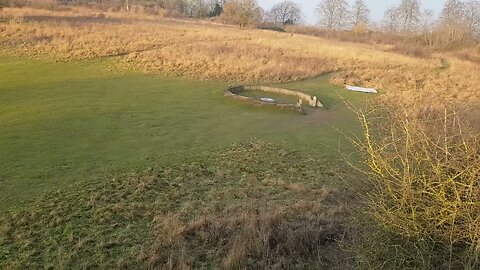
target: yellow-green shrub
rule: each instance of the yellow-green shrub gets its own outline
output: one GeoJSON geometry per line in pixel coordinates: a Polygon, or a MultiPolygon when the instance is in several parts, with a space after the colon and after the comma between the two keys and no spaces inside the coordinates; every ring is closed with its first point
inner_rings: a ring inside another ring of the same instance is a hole
{"type": "MultiPolygon", "coordinates": [[[[386,105],[387,110],[381,112],[359,113],[359,117],[364,129],[364,138],[355,142],[364,155],[366,168],[365,175],[368,182],[368,197],[367,208],[380,229],[395,236],[396,253],[415,255],[417,262],[424,267],[476,269],[480,266],[480,139],[479,133],[462,124],[461,118],[453,111],[448,109],[441,111],[427,111],[412,116],[409,111],[386,105]]],[[[395,254],[391,256],[402,256],[395,254]]]]}

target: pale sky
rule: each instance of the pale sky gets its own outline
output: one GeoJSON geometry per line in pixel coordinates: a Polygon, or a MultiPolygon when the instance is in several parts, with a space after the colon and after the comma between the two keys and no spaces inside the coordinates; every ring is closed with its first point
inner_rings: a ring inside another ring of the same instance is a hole
{"type": "MultiPolygon", "coordinates": [[[[398,4],[401,0],[365,0],[371,12],[371,18],[375,21],[381,21],[384,13],[386,9],[394,5],[398,4]]],[[[317,14],[315,10],[320,0],[292,0],[301,6],[305,22],[309,24],[315,24],[317,21],[317,14]]],[[[447,0],[421,0],[423,9],[433,9],[437,16],[441,11],[444,4],[447,0]]],[[[274,5],[284,0],[258,0],[259,4],[266,10],[268,10],[274,5]]],[[[355,0],[347,0],[351,6],[355,0]]]]}

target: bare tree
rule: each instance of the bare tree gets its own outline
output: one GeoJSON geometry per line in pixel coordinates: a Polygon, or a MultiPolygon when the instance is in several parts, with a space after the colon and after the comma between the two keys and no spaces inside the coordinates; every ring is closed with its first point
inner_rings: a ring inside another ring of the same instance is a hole
{"type": "Polygon", "coordinates": [[[385,12],[384,21],[385,28],[390,31],[400,31],[398,30],[407,31],[412,31],[416,30],[419,24],[421,19],[421,15],[420,4],[419,0],[402,0],[399,6],[394,6],[390,8],[385,12]]]}
{"type": "Polygon", "coordinates": [[[158,4],[159,6],[167,11],[172,15],[182,15],[184,14],[184,10],[185,4],[183,0],[159,0],[158,4]]]}
{"type": "Polygon", "coordinates": [[[421,14],[422,30],[423,32],[430,31],[433,27],[434,15],[434,11],[430,9],[425,9],[421,14]]]}
{"type": "Polygon", "coordinates": [[[353,6],[351,12],[353,17],[352,23],[353,21],[353,27],[357,27],[361,24],[368,24],[370,11],[367,6],[364,0],[356,0],[353,6]]]}
{"type": "Polygon", "coordinates": [[[421,18],[422,24],[422,32],[424,39],[424,44],[427,45],[432,45],[433,43],[432,37],[434,22],[434,14],[433,10],[427,9],[422,12],[421,18]]]}
{"type": "Polygon", "coordinates": [[[387,31],[395,32],[399,30],[401,24],[400,20],[399,11],[397,7],[389,7],[391,8],[387,9],[384,15],[383,26],[383,28],[387,31]]]}
{"type": "Polygon", "coordinates": [[[271,19],[276,23],[284,25],[293,24],[297,23],[301,18],[301,9],[299,5],[294,2],[290,0],[287,0],[273,6],[270,12],[271,19]]]}
{"type": "Polygon", "coordinates": [[[442,38],[448,40],[448,42],[454,40],[458,39],[462,37],[464,32],[462,25],[461,18],[463,17],[464,3],[458,0],[448,0],[444,6],[441,14],[439,31],[442,33],[442,38]]]}
{"type": "Polygon", "coordinates": [[[402,21],[402,30],[405,31],[412,31],[416,29],[420,21],[421,13],[419,0],[402,0],[398,9],[399,14],[402,21]]]}
{"type": "Polygon", "coordinates": [[[474,1],[469,1],[465,3],[464,8],[464,17],[463,19],[468,31],[474,36],[476,36],[480,35],[480,1],[478,0],[472,0],[474,1]]]}
{"type": "Polygon", "coordinates": [[[183,8],[182,12],[184,16],[189,17],[198,18],[207,17],[208,15],[209,9],[209,5],[206,1],[202,0],[182,0],[184,1],[183,8]]]}
{"type": "Polygon", "coordinates": [[[439,38],[444,45],[447,46],[456,43],[465,42],[465,40],[480,36],[480,2],[477,0],[470,1],[448,0],[445,4],[441,14],[438,30],[439,34],[439,38]]]}
{"type": "Polygon", "coordinates": [[[454,21],[457,21],[463,16],[464,4],[462,1],[456,0],[447,0],[447,1],[444,6],[441,15],[441,20],[445,23],[450,23],[454,21]]]}
{"type": "Polygon", "coordinates": [[[317,11],[319,15],[319,21],[320,25],[328,29],[337,29],[342,28],[347,25],[348,3],[344,0],[322,0],[317,7],[317,11]]]}

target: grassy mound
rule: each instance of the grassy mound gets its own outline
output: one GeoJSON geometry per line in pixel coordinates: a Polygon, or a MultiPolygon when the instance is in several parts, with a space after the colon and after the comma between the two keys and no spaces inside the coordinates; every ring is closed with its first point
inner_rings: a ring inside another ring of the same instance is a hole
{"type": "Polygon", "coordinates": [[[277,267],[306,269],[338,265],[342,255],[337,243],[345,234],[344,222],[346,218],[342,201],[347,192],[331,185],[333,179],[345,179],[347,173],[330,161],[304,155],[261,142],[255,142],[232,147],[214,154],[206,153],[196,162],[172,167],[150,168],[142,172],[128,173],[111,178],[79,183],[43,196],[30,207],[12,211],[0,217],[0,268],[24,269],[29,268],[87,268],[91,267],[116,268],[213,268],[224,267],[228,269],[248,267],[260,268],[277,267]]]}

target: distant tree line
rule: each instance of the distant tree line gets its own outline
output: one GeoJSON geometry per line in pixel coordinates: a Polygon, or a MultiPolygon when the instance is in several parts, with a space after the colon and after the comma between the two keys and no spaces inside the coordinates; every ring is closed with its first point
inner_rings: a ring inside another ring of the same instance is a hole
{"type": "MultiPolygon", "coordinates": [[[[439,18],[434,18],[433,10],[421,10],[421,0],[401,0],[399,4],[391,7],[384,13],[384,18],[380,24],[370,21],[370,11],[364,0],[356,0],[351,7],[346,0],[320,0],[317,6],[318,20],[320,28],[329,30],[380,31],[394,33],[413,33],[422,35],[426,45],[439,44],[454,44],[469,39],[480,39],[480,0],[447,0],[439,18]]],[[[57,5],[82,5],[97,6],[102,8],[141,11],[157,13],[161,12],[167,16],[179,16],[193,18],[217,18],[224,22],[239,25],[243,27],[264,24],[283,27],[302,23],[302,16],[301,7],[296,3],[290,0],[286,0],[273,6],[270,10],[266,11],[259,6],[257,0],[0,0],[0,7],[7,6],[22,7],[42,3],[43,6],[48,7],[48,2],[57,5]]]]}
{"type": "Polygon", "coordinates": [[[0,6],[21,7],[29,6],[36,7],[45,7],[47,3],[63,6],[74,5],[84,5],[106,9],[121,9],[129,11],[161,12],[169,16],[180,16],[192,18],[210,18],[217,17],[226,22],[246,26],[258,25],[265,22],[275,24],[281,26],[297,24],[301,21],[301,10],[300,6],[291,0],[287,0],[276,5],[269,11],[264,11],[258,4],[257,0],[0,0],[0,6]]]}
{"type": "Polygon", "coordinates": [[[370,28],[387,32],[408,33],[423,33],[426,43],[442,43],[449,44],[461,41],[467,39],[476,39],[480,38],[480,0],[448,0],[445,4],[439,18],[434,18],[433,10],[421,10],[421,0],[403,0],[397,5],[391,7],[385,12],[383,20],[380,25],[370,25],[370,12],[364,0],[356,0],[351,8],[346,0],[321,0],[317,7],[317,11],[319,20],[319,25],[323,28],[333,30],[347,30],[354,29],[359,27],[370,28]]]}

